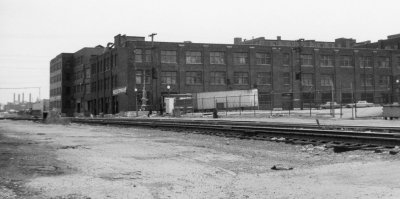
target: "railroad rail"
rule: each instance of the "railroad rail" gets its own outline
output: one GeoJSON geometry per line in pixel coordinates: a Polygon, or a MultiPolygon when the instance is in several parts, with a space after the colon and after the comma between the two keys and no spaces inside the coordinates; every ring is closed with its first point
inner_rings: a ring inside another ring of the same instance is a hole
{"type": "MultiPolygon", "coordinates": [[[[270,122],[246,121],[214,120],[167,119],[130,118],[68,118],[74,123],[98,125],[112,125],[135,126],[141,126],[155,128],[166,128],[174,130],[179,129],[189,129],[200,133],[228,137],[236,137],[242,139],[251,139],[266,140],[283,141],[287,143],[302,144],[327,144],[333,146],[346,147],[352,149],[360,149],[382,147],[380,146],[391,148],[395,146],[400,146],[400,128],[392,127],[353,126],[349,126],[305,124],[294,124],[270,122]]],[[[6,118],[16,120],[28,120],[37,121],[41,119],[19,118],[6,118]]]]}
{"type": "Polygon", "coordinates": [[[123,119],[119,118],[111,119],[104,119],[72,118],[71,121],[75,123],[93,124],[100,125],[113,125],[136,126],[144,126],[156,128],[163,128],[200,130],[206,132],[223,132],[223,136],[230,136],[242,138],[261,139],[269,139],[279,137],[285,138],[285,142],[297,142],[328,143],[334,145],[346,145],[357,148],[383,146],[392,147],[400,145],[400,129],[396,128],[357,126],[337,126],[333,129],[323,128],[320,126],[308,124],[295,124],[273,123],[245,121],[207,120],[196,120],[160,119],[123,119]]]}

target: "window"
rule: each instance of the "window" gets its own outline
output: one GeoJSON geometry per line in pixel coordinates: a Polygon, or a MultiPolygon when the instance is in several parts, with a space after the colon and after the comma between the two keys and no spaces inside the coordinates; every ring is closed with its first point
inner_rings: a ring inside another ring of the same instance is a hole
{"type": "Polygon", "coordinates": [[[91,72],[92,74],[96,74],[96,66],[97,65],[93,64],[91,66],[91,72]]]}
{"type": "Polygon", "coordinates": [[[144,62],[151,62],[152,59],[151,54],[152,56],[151,50],[147,49],[149,50],[145,50],[145,53],[144,62]]]}
{"type": "Polygon", "coordinates": [[[373,84],[373,75],[371,74],[361,74],[360,76],[361,86],[372,86],[373,84]]]}
{"type": "Polygon", "coordinates": [[[400,56],[398,56],[396,57],[397,61],[397,67],[400,68],[400,56]]]}
{"type": "Polygon", "coordinates": [[[86,70],[85,74],[86,72],[85,77],[90,79],[91,78],[91,74],[90,69],[86,69],[85,72],[86,70]]]}
{"type": "Polygon", "coordinates": [[[85,93],[87,94],[91,93],[91,91],[90,84],[85,84],[85,93]]]}
{"type": "Polygon", "coordinates": [[[201,52],[195,51],[187,51],[186,54],[186,63],[189,64],[201,64],[202,62],[202,57],[201,52]]]}
{"type": "Polygon", "coordinates": [[[161,51],[161,63],[176,63],[176,55],[177,57],[176,51],[161,51]]]}
{"type": "Polygon", "coordinates": [[[329,87],[333,85],[333,75],[322,75],[320,76],[321,80],[321,86],[329,86],[329,87]]]}
{"type": "Polygon", "coordinates": [[[382,86],[386,87],[390,87],[390,81],[391,83],[390,79],[391,80],[390,76],[386,75],[382,75],[381,77],[380,75],[379,81],[379,85],[382,86]]]}
{"type": "Polygon", "coordinates": [[[305,66],[309,65],[309,66],[311,65],[312,67],[313,63],[313,56],[311,55],[301,55],[301,61],[302,61],[301,65],[307,65],[305,66]]]}
{"type": "Polygon", "coordinates": [[[301,74],[301,78],[302,86],[313,86],[313,74],[309,74],[305,73],[303,74],[301,74]]]}
{"type": "Polygon", "coordinates": [[[140,49],[136,49],[134,50],[135,62],[140,63],[142,62],[142,50],[140,49]]]}
{"type": "Polygon", "coordinates": [[[224,52],[210,52],[210,64],[223,64],[225,63],[224,58],[224,52]]]}
{"type": "Polygon", "coordinates": [[[262,73],[257,73],[257,77],[256,82],[257,85],[270,85],[271,83],[271,73],[265,72],[260,72],[262,73]]]}
{"type": "Polygon", "coordinates": [[[290,65],[290,54],[288,53],[284,53],[283,56],[283,65],[287,66],[290,65]]]}
{"type": "Polygon", "coordinates": [[[91,90],[94,91],[98,90],[96,88],[96,84],[98,83],[95,82],[90,83],[93,84],[91,86],[91,90]]]}
{"type": "Polygon", "coordinates": [[[186,72],[186,83],[187,85],[191,85],[202,84],[202,72],[198,71],[193,71],[189,72],[186,72]]]}
{"type": "Polygon", "coordinates": [[[176,84],[177,77],[177,73],[172,71],[163,71],[165,72],[161,72],[161,83],[164,84],[172,85],[176,84]]]}
{"type": "MultiPolygon", "coordinates": [[[[136,73],[136,84],[143,84],[143,70],[137,70],[136,73]]],[[[145,75],[146,79],[145,77],[146,84],[150,84],[150,77],[151,73],[150,70],[145,70],[145,75]]]]}
{"type": "Polygon", "coordinates": [[[239,65],[248,64],[248,53],[233,53],[233,61],[235,65],[239,65]]]}
{"type": "Polygon", "coordinates": [[[379,57],[378,60],[378,66],[381,68],[389,68],[390,59],[387,57],[379,57]]]}
{"type": "Polygon", "coordinates": [[[372,64],[371,57],[360,57],[360,68],[372,68],[372,64]]]}
{"type": "Polygon", "coordinates": [[[350,67],[354,66],[352,64],[352,57],[350,56],[340,56],[340,66],[345,67],[350,67]]]}
{"type": "Polygon", "coordinates": [[[107,58],[103,60],[105,61],[103,62],[105,66],[105,71],[107,71],[111,69],[109,62],[109,60],[111,59],[107,58]]]}
{"type": "Polygon", "coordinates": [[[271,64],[271,57],[269,53],[256,53],[256,64],[271,64]]]}
{"type": "Polygon", "coordinates": [[[226,73],[224,72],[211,72],[210,75],[210,84],[213,85],[225,85],[226,83],[226,73]]]}
{"type": "Polygon", "coordinates": [[[249,83],[249,77],[247,72],[234,72],[234,84],[239,85],[248,85],[249,83]]]}
{"type": "Polygon", "coordinates": [[[323,67],[333,67],[334,65],[334,59],[332,55],[321,55],[320,60],[320,66],[323,67]]]}
{"type": "Polygon", "coordinates": [[[291,80],[290,73],[289,72],[285,72],[283,73],[282,74],[282,78],[284,86],[285,85],[289,85],[290,83],[290,78],[291,80]]]}

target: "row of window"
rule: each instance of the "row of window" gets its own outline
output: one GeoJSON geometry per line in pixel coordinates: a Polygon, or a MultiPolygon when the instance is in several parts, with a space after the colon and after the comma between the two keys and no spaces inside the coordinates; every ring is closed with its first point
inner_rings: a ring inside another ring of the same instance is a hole
{"type": "Polygon", "coordinates": [[[84,92],[86,94],[90,94],[91,90],[90,89],[90,85],[88,84],[77,84],[79,85],[72,86],[72,93],[75,93],[73,94],[84,92]]]}
{"type": "MultiPolygon", "coordinates": [[[[360,85],[363,86],[373,86],[374,84],[374,75],[372,74],[360,74],[360,85]]],[[[301,81],[303,86],[314,86],[314,83],[313,78],[314,74],[308,74],[306,73],[301,75],[301,81]]],[[[321,86],[329,86],[329,87],[333,85],[333,75],[321,75],[320,78],[321,86]]],[[[391,85],[391,77],[388,75],[381,75],[378,80],[378,84],[387,88],[391,85]]]]}
{"type": "MultiPolygon", "coordinates": [[[[333,67],[335,64],[335,60],[333,55],[320,55],[320,66],[323,67],[333,67]]],[[[359,57],[359,64],[360,68],[372,68],[373,64],[372,57],[368,56],[362,56],[364,57],[359,57]]],[[[353,60],[352,56],[341,55],[339,61],[339,65],[341,66],[350,67],[354,66],[353,60]]],[[[377,60],[377,67],[382,68],[389,68],[390,66],[390,58],[388,57],[378,57],[377,60]]],[[[301,55],[301,64],[304,65],[314,65],[313,59],[313,55],[301,55]]],[[[400,57],[396,60],[398,61],[397,65],[400,66],[400,57]]]]}
{"type": "Polygon", "coordinates": [[[61,87],[57,87],[59,88],[50,89],[50,96],[54,96],[61,95],[61,87]]]}
{"type": "MultiPolygon", "coordinates": [[[[203,84],[203,73],[200,71],[187,71],[185,74],[185,81],[186,85],[199,85],[203,84]]],[[[210,80],[209,78],[210,85],[224,85],[228,84],[227,79],[226,72],[218,71],[210,72],[210,80]]],[[[161,74],[161,83],[163,84],[172,85],[177,84],[177,72],[173,71],[162,71],[161,74]]],[[[249,72],[234,72],[233,80],[233,84],[238,85],[249,85],[249,72]]],[[[272,81],[271,73],[267,72],[261,72],[257,73],[256,80],[256,85],[270,85],[272,81]]],[[[333,75],[327,74],[320,74],[320,80],[321,86],[331,86],[333,83],[333,75]]],[[[302,86],[313,86],[313,74],[309,73],[310,74],[305,73],[301,75],[302,86]]],[[[373,75],[368,73],[365,77],[363,73],[360,77],[361,85],[373,86],[373,75]]],[[[379,85],[384,86],[389,86],[391,80],[390,76],[386,75],[380,75],[379,78],[379,85]]],[[[291,77],[291,73],[287,72],[283,72],[280,77],[282,80],[284,85],[290,84],[291,77]]],[[[136,76],[136,84],[143,84],[143,71],[137,71],[136,76]]],[[[149,85],[151,80],[150,75],[150,71],[146,71],[145,83],[149,85]]]]}
{"type": "Polygon", "coordinates": [[[50,70],[50,72],[53,72],[61,69],[61,63],[56,63],[58,64],[51,65],[50,70]]]}
{"type": "Polygon", "coordinates": [[[107,71],[112,69],[112,68],[117,66],[117,54],[116,54],[109,56],[99,60],[96,62],[91,64],[91,74],[94,74],[107,71]]]}
{"type": "MultiPolygon", "coordinates": [[[[202,64],[202,52],[198,51],[187,51],[185,55],[185,64],[202,64]]],[[[147,50],[143,51],[142,49],[135,49],[135,62],[139,63],[144,62],[151,62],[151,50],[147,50]]],[[[161,63],[177,63],[177,51],[161,51],[161,63]]],[[[210,52],[210,64],[225,64],[225,52],[210,52]]],[[[248,64],[249,62],[248,57],[248,53],[233,53],[233,60],[234,64],[248,64]]],[[[270,53],[256,53],[256,64],[271,64],[271,57],[270,53]]],[[[284,64],[289,64],[289,54],[284,54],[284,64]]]]}
{"type": "MultiPolygon", "coordinates": [[[[185,74],[185,81],[186,85],[196,85],[203,84],[203,73],[200,71],[187,71],[185,74]]],[[[210,85],[224,85],[228,84],[227,79],[226,72],[218,71],[210,72],[210,85]]],[[[161,74],[161,83],[163,84],[172,85],[177,84],[177,72],[173,71],[162,71],[161,74]]],[[[249,85],[249,76],[248,72],[234,72],[234,84],[239,85],[249,85]]],[[[270,85],[272,80],[271,73],[267,72],[257,73],[256,81],[258,85],[270,85]]],[[[136,74],[136,84],[144,84],[142,83],[150,84],[151,79],[150,76],[150,71],[146,71],[145,76],[145,81],[143,78],[143,71],[138,70],[136,74]]]]}
{"type": "MultiPolygon", "coordinates": [[[[187,51],[185,55],[185,64],[202,64],[202,52],[198,51],[187,51]]],[[[151,62],[151,50],[145,50],[145,54],[141,49],[135,49],[135,62],[151,62]]],[[[161,51],[161,63],[177,63],[177,51],[161,51]]],[[[256,53],[256,65],[267,65],[272,63],[272,58],[270,53],[256,53]]],[[[249,58],[248,53],[233,53],[233,64],[238,65],[243,65],[249,63],[249,58]]],[[[225,52],[210,52],[210,64],[225,64],[225,52]]],[[[321,67],[330,67],[335,65],[335,60],[333,55],[320,55],[320,63],[321,67]]],[[[354,66],[353,60],[353,56],[341,55],[339,60],[340,60],[339,66],[354,66]]],[[[314,65],[314,61],[313,55],[309,54],[305,54],[301,55],[301,65],[314,65]]],[[[390,57],[378,57],[377,61],[378,67],[383,68],[390,68],[390,57]]],[[[360,67],[372,67],[373,63],[372,61],[372,57],[366,56],[360,58],[360,67]]],[[[283,65],[290,65],[290,53],[283,53],[283,65]]],[[[400,66],[400,56],[397,59],[397,66],[400,66]]]]}
{"type": "Polygon", "coordinates": [[[56,75],[50,78],[50,83],[53,83],[58,82],[62,80],[62,78],[61,74],[57,74],[59,75],[56,75]]]}
{"type": "Polygon", "coordinates": [[[109,90],[113,88],[117,88],[118,86],[117,75],[112,76],[114,77],[104,78],[106,79],[101,79],[96,82],[92,82],[90,87],[91,91],[96,91],[109,90]]]}

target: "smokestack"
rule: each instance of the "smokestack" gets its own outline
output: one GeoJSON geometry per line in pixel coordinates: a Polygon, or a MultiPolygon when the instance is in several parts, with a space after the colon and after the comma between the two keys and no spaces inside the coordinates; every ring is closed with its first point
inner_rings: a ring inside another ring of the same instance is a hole
{"type": "Polygon", "coordinates": [[[22,103],[24,103],[24,93],[22,93],[22,103]]]}
{"type": "Polygon", "coordinates": [[[31,93],[29,93],[29,103],[31,103],[31,93]]]}
{"type": "Polygon", "coordinates": [[[15,105],[16,99],[16,94],[14,92],[13,98],[13,102],[15,105]]]}
{"type": "Polygon", "coordinates": [[[18,103],[20,103],[20,94],[18,94],[18,103]]]}

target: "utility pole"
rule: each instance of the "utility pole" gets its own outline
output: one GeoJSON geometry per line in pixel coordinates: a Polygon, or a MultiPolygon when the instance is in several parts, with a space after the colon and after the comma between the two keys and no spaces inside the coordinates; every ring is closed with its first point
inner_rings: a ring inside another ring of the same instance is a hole
{"type": "Polygon", "coordinates": [[[303,39],[299,39],[298,41],[297,39],[298,46],[293,49],[298,53],[298,55],[299,71],[295,73],[295,79],[300,81],[299,82],[300,105],[301,110],[303,110],[303,104],[302,81],[301,77],[302,75],[302,68],[301,70],[302,64],[302,60],[301,56],[302,48],[302,42],[305,40],[303,39]]]}
{"type": "MultiPolygon", "coordinates": [[[[142,99],[142,103],[141,108],[144,109],[146,108],[146,102],[148,101],[147,97],[146,86],[145,87],[146,83],[146,69],[144,69],[143,72],[143,82],[142,99]]],[[[157,33],[153,33],[148,36],[151,37],[151,60],[150,60],[152,64],[152,68],[154,67],[152,62],[153,58],[152,60],[153,51],[152,53],[153,48],[154,36],[158,34],[157,33]]],[[[153,69],[152,70],[153,72],[153,69]]]]}

